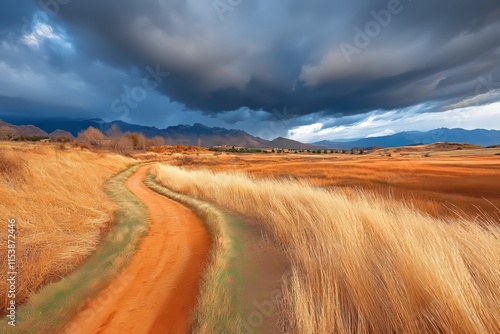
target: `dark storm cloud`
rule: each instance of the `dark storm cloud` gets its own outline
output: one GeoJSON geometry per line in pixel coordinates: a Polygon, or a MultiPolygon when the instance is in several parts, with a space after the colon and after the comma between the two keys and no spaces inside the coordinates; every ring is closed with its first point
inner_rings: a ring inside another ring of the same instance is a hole
{"type": "Polygon", "coordinates": [[[243,107],[267,110],[287,106],[292,114],[301,115],[323,111],[334,113],[354,114],[376,109],[400,108],[432,100],[454,101],[474,95],[478,78],[498,68],[500,3],[491,0],[472,1],[403,1],[391,4],[400,9],[370,42],[348,62],[339,45],[344,42],[356,47],[354,26],[364,30],[367,23],[375,20],[372,13],[389,9],[390,1],[307,1],[277,1],[273,3],[247,0],[233,10],[226,12],[221,23],[211,1],[85,1],[73,0],[58,9],[57,16],[69,27],[78,50],[114,66],[125,68],[159,65],[171,74],[170,80],[161,86],[161,91],[173,100],[207,113],[218,113],[243,107]]]}
{"type": "MultiPolygon", "coordinates": [[[[151,93],[147,101],[131,111],[130,118],[137,122],[142,118],[148,122],[163,113],[175,113],[183,109],[198,112],[201,120],[219,120],[224,123],[242,127],[245,122],[254,130],[263,122],[286,123],[290,127],[347,115],[358,115],[375,110],[396,109],[431,102],[437,111],[497,88],[492,82],[500,82],[500,2],[489,0],[468,1],[444,0],[364,0],[360,1],[298,0],[243,0],[222,14],[214,8],[214,3],[231,3],[226,0],[121,0],[29,0],[0,4],[0,33],[15,32],[21,36],[26,17],[32,19],[37,7],[45,12],[50,23],[71,45],[70,52],[57,41],[46,40],[34,51],[29,52],[20,47],[20,54],[9,54],[6,48],[0,48],[0,72],[21,71],[27,63],[34,74],[44,75],[43,88],[51,83],[59,90],[60,104],[100,113],[111,118],[110,104],[128,88],[139,85],[148,67],[171,73],[156,90],[165,97],[151,93]],[[64,78],[81,85],[82,100],[95,102],[92,106],[70,104],[76,99],[63,86],[71,87],[64,78]],[[286,108],[287,115],[274,120],[273,110],[286,108]]],[[[45,99],[15,92],[7,88],[8,96],[48,103],[54,99],[50,92],[44,92],[45,99]]],[[[168,115],[169,119],[177,121],[183,117],[168,115]]]]}

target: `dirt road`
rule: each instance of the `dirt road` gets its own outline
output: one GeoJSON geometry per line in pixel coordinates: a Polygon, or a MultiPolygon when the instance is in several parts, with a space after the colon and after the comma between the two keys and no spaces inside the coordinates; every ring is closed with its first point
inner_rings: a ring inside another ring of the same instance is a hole
{"type": "Polygon", "coordinates": [[[147,333],[188,333],[192,310],[195,304],[203,271],[208,261],[210,237],[203,223],[191,210],[180,204],[156,193],[144,185],[143,181],[147,174],[148,166],[143,166],[126,183],[127,187],[146,205],[150,222],[148,235],[144,237],[135,255],[129,264],[109,286],[102,291],[85,306],[66,327],[65,333],[92,333],[113,334],[132,333],[136,334],[147,333]]]}

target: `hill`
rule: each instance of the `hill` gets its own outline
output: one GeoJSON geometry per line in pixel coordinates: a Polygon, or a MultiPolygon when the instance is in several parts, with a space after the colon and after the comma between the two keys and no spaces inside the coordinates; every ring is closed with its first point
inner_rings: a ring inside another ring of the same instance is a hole
{"type": "Polygon", "coordinates": [[[318,149],[319,147],[315,145],[307,144],[281,137],[278,137],[270,142],[270,147],[286,149],[306,150],[309,149],[318,149]]]}
{"type": "Polygon", "coordinates": [[[49,137],[48,133],[37,127],[32,125],[21,125],[19,126],[7,123],[1,120],[0,121],[0,127],[5,127],[3,126],[10,128],[15,132],[17,136],[30,137],[34,136],[43,137],[49,137]]]}

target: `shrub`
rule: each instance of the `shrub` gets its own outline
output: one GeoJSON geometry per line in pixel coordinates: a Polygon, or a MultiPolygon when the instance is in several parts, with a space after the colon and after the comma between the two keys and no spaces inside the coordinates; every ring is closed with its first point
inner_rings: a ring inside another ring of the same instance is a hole
{"type": "Polygon", "coordinates": [[[103,133],[99,130],[93,127],[89,127],[88,129],[83,131],[78,134],[78,136],[77,140],[82,143],[97,147],[101,146],[102,142],[103,141],[105,137],[103,133]]]}

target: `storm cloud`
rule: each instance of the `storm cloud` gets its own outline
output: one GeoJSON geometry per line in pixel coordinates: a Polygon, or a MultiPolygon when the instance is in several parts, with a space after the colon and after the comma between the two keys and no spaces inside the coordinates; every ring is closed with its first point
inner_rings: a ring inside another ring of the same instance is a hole
{"type": "MultiPolygon", "coordinates": [[[[42,94],[45,98],[12,92],[20,87],[0,90],[0,95],[50,103],[58,92],[62,104],[72,108],[100,110],[107,115],[114,100],[139,85],[152,67],[170,74],[150,93],[157,106],[151,107],[151,101],[138,108],[132,108],[128,117],[132,119],[162,117],[163,112],[197,112],[202,116],[232,124],[249,120],[249,109],[258,113],[258,120],[269,121],[274,110],[286,108],[289,127],[307,125],[307,121],[367,114],[377,110],[402,109],[418,105],[432,105],[434,112],[444,112],[451,106],[461,106],[468,101],[481,105],[482,101],[494,102],[500,99],[492,93],[500,88],[500,5],[497,1],[367,0],[360,1],[294,0],[267,1],[263,0],[186,0],[86,0],[36,0],[0,5],[0,39],[13,31],[25,39],[27,34],[20,31],[38,12],[45,13],[47,25],[54,34],[46,33],[36,52],[44,59],[25,61],[29,69],[20,65],[20,58],[9,52],[5,41],[0,52],[0,70],[31,71],[40,78],[38,83],[48,90],[42,94]],[[71,95],[77,88],[82,92],[80,97],[66,98],[64,92],[71,95]],[[93,106],[84,104],[93,95],[93,106]],[[490,99],[480,98],[487,93],[490,99]]],[[[33,51],[22,50],[21,57],[33,57],[33,51]]],[[[39,27],[41,35],[47,28],[39,27]]],[[[37,81],[30,77],[30,85],[37,81]]]]}

